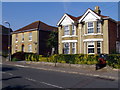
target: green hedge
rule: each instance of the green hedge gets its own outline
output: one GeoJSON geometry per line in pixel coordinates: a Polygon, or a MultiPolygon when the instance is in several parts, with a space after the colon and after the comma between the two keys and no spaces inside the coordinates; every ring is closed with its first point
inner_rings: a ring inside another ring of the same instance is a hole
{"type": "MultiPolygon", "coordinates": [[[[95,54],[93,55],[89,54],[91,55],[87,54],[68,54],[70,55],[66,54],[56,54],[52,56],[48,57],[43,57],[42,55],[32,54],[28,54],[25,56],[25,60],[28,61],[38,61],[43,62],[41,61],[46,62],[52,62],[57,63],[55,62],[63,63],[78,64],[84,64],[91,65],[99,63],[98,62],[98,60],[99,56],[95,54]]],[[[107,63],[108,65],[114,68],[120,68],[120,54],[111,54],[107,55],[107,59],[106,57],[107,63]]]]}

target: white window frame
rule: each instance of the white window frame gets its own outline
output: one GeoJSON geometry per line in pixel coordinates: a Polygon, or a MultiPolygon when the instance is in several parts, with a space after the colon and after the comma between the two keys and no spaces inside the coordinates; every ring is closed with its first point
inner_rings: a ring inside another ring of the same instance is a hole
{"type": "Polygon", "coordinates": [[[28,52],[32,52],[32,45],[30,43],[28,46],[28,52]]]}
{"type": "Polygon", "coordinates": [[[65,42],[67,43],[64,43],[64,54],[70,54],[70,43],[69,42],[65,42]],[[65,53],[65,48],[66,48],[65,44],[68,44],[69,46],[68,47],[68,51],[69,49],[68,53],[65,53]]]}
{"type": "Polygon", "coordinates": [[[18,40],[18,34],[16,34],[15,38],[16,36],[15,41],[17,44],[18,40]]]}
{"type": "Polygon", "coordinates": [[[67,26],[64,26],[64,36],[69,35],[70,35],[70,30],[69,25],[65,25],[67,26]]]}
{"type": "Polygon", "coordinates": [[[18,50],[18,45],[15,45],[15,52],[19,51],[18,50]]]}
{"type": "Polygon", "coordinates": [[[87,52],[89,54],[95,54],[95,42],[87,42],[87,52]],[[94,53],[89,53],[89,49],[88,51],[89,48],[94,48],[94,53]],[[88,47],[90,45],[94,45],[94,47],[88,47]]]}
{"type": "Polygon", "coordinates": [[[97,21],[97,33],[101,33],[101,22],[100,21],[97,21]],[[98,29],[100,29],[98,30],[98,29]],[[99,32],[98,32],[99,31],[99,32]]]}
{"type": "Polygon", "coordinates": [[[75,36],[76,34],[76,27],[73,23],[72,25],[72,35],[75,36]],[[74,33],[73,34],[73,32],[74,32],[74,33]]]}
{"type": "Polygon", "coordinates": [[[76,43],[74,42],[72,42],[72,54],[76,54],[76,43]],[[73,53],[73,48],[75,51],[73,53]],[[73,46],[73,44],[74,44],[74,45],[73,46]]]}
{"type": "Polygon", "coordinates": [[[101,54],[102,52],[102,42],[100,41],[97,41],[97,54],[101,54]],[[100,43],[100,47],[98,47],[98,42],[100,43]],[[98,53],[98,49],[100,49],[100,53],[98,53]]]}
{"type": "Polygon", "coordinates": [[[87,22],[87,28],[87,34],[93,34],[94,32],[94,27],[94,23],[92,22],[87,22]],[[88,24],[91,23],[93,24],[93,26],[91,27],[89,27],[88,24]],[[90,30],[88,29],[93,29],[93,32],[91,33],[88,32],[90,30]]]}
{"type": "Polygon", "coordinates": [[[29,35],[29,41],[32,41],[32,32],[30,32],[29,35]]]}
{"type": "Polygon", "coordinates": [[[24,33],[22,33],[22,42],[24,42],[24,33]]]}

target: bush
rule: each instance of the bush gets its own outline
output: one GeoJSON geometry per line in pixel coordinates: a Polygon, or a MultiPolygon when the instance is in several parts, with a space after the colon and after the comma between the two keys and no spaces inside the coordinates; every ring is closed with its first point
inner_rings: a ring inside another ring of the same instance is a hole
{"type": "Polygon", "coordinates": [[[16,58],[12,58],[12,61],[20,61],[20,60],[16,58]]]}
{"type": "MultiPolygon", "coordinates": [[[[98,57],[99,59],[98,55],[94,54],[94,55],[89,54],[91,55],[87,54],[56,54],[49,57],[43,57],[42,55],[32,54],[26,54],[25,59],[27,61],[38,61],[43,62],[41,61],[46,62],[52,62],[57,63],[55,62],[63,63],[78,64],[86,64],[91,65],[99,63],[98,62],[98,57]]],[[[112,67],[115,68],[120,68],[120,54],[110,54],[108,55],[107,56],[107,64],[112,67]]]]}

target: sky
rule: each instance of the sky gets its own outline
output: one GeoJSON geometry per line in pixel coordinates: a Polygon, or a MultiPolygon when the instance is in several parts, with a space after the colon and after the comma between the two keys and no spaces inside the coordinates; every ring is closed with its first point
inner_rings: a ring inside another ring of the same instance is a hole
{"type": "Polygon", "coordinates": [[[116,2],[2,2],[2,23],[0,23],[1,24],[7,27],[9,26],[6,24],[4,24],[4,21],[8,21],[10,23],[10,27],[14,30],[13,31],[23,27],[31,23],[39,20],[47,24],[52,26],[56,26],[61,17],[65,14],[63,13],[67,13],[73,16],[77,16],[76,17],[83,15],[88,8],[91,8],[93,11],[95,6],[99,6],[101,11],[101,14],[107,16],[111,17],[111,18],[116,20],[117,22],[118,20],[118,3],[116,2]]]}

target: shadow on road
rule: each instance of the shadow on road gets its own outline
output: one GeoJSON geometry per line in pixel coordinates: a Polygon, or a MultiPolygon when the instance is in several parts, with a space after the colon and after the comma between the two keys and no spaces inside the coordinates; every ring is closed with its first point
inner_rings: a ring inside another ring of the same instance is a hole
{"type": "Polygon", "coordinates": [[[10,67],[4,67],[3,65],[2,70],[3,71],[7,71],[14,70],[18,70],[16,68],[10,67]]]}
{"type": "Polygon", "coordinates": [[[31,85],[17,85],[15,86],[8,86],[1,89],[3,90],[20,90],[29,86],[31,85]]]}
{"type": "Polygon", "coordinates": [[[19,78],[23,78],[19,76],[14,76],[16,77],[12,77],[3,79],[1,79],[6,81],[7,80],[19,78]]]}

